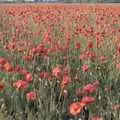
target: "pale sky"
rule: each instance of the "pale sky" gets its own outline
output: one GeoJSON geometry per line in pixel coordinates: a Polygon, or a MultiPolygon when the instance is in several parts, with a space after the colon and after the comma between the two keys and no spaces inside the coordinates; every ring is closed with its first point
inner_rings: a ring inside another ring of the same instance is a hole
{"type": "MultiPolygon", "coordinates": [[[[20,1],[18,0],[0,0],[1,1],[20,1]]],[[[48,1],[58,1],[56,0],[42,0],[47,2],[48,1]]],[[[33,0],[24,0],[27,1],[35,1],[33,0]]],[[[41,0],[39,0],[39,1],[40,1],[41,0]]]]}

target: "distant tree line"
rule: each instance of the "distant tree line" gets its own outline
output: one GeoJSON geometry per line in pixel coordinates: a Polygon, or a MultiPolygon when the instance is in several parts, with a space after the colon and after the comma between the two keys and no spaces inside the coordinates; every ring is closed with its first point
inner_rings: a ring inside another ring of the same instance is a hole
{"type": "Polygon", "coordinates": [[[64,2],[71,3],[77,3],[75,2],[84,3],[120,3],[120,0],[64,0],[64,2]]]}
{"type": "Polygon", "coordinates": [[[18,3],[27,2],[59,2],[72,3],[120,3],[120,0],[9,0],[11,1],[7,0],[0,0],[0,2],[17,2],[15,3],[20,2],[18,3]]]}

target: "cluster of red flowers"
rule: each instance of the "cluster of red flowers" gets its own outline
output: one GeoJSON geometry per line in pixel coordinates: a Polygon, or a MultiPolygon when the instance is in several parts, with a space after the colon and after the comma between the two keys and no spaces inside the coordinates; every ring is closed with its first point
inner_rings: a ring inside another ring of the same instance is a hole
{"type": "Polygon", "coordinates": [[[92,93],[95,93],[99,85],[99,81],[95,81],[92,85],[91,83],[86,85],[86,86],[83,87],[83,89],[77,89],[76,92],[77,97],[78,96],[82,96],[80,95],[85,96],[79,101],[81,102],[75,102],[70,105],[70,109],[69,110],[72,115],[75,115],[80,114],[80,113],[83,109],[84,107],[90,104],[95,102],[95,98],[89,95],[92,93]]]}
{"type": "MultiPolygon", "coordinates": [[[[90,71],[96,71],[100,69],[99,64],[104,66],[104,64],[109,61],[107,53],[109,52],[109,50],[114,49],[114,55],[110,56],[118,70],[120,69],[120,47],[119,43],[120,31],[119,24],[120,26],[120,7],[113,6],[109,5],[107,6],[95,5],[97,6],[89,5],[82,6],[76,5],[40,5],[30,5],[26,6],[22,5],[16,5],[6,6],[0,5],[0,54],[0,71],[9,74],[19,74],[21,75],[20,79],[16,79],[12,81],[12,86],[15,90],[24,91],[29,89],[34,83],[34,78],[40,80],[44,79],[50,82],[55,79],[58,82],[60,89],[63,93],[64,97],[68,96],[68,87],[77,81],[80,81],[79,74],[81,75],[94,74],[90,71]],[[74,60],[78,60],[75,64],[79,61],[80,65],[76,64],[75,68],[70,64],[74,64],[74,60]],[[94,67],[91,68],[91,62],[98,64],[93,64],[94,67]],[[109,48],[108,52],[105,48],[109,48]],[[111,44],[108,44],[108,39],[111,44]],[[82,73],[77,73],[78,70],[82,73]],[[110,47],[112,43],[112,48],[110,47]],[[51,60],[56,60],[54,62],[51,60]],[[76,66],[79,66],[78,69],[76,66]],[[3,56],[2,51],[4,54],[3,56]],[[21,60],[23,63],[22,65],[21,60]]],[[[75,90],[75,95],[78,97],[83,97],[78,101],[70,104],[69,109],[69,113],[74,116],[80,114],[84,107],[88,106],[96,101],[96,98],[91,95],[97,92],[100,83],[98,79],[92,82],[87,84],[82,87],[75,90]]],[[[35,87],[35,90],[32,89],[25,93],[26,101],[36,101],[39,96],[38,95],[35,87]]],[[[0,93],[5,89],[5,82],[0,82],[0,93]]],[[[95,116],[90,119],[93,120],[103,120],[103,118],[99,116],[95,116]]],[[[120,105],[113,105],[113,110],[120,109],[120,105]]]]}

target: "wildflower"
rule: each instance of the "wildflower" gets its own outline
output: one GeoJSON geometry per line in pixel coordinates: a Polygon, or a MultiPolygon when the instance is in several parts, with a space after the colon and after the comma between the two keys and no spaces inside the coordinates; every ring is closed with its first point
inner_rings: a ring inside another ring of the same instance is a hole
{"type": "Polygon", "coordinates": [[[83,97],[81,101],[83,103],[87,105],[91,104],[95,102],[95,98],[91,96],[85,96],[87,97],[83,97]]]}
{"type": "Polygon", "coordinates": [[[28,88],[28,82],[23,80],[18,80],[17,82],[13,83],[13,87],[17,88],[18,89],[24,89],[28,88]]]}
{"type": "Polygon", "coordinates": [[[53,75],[58,78],[61,76],[62,72],[61,68],[59,66],[53,69],[53,75]]]}
{"type": "Polygon", "coordinates": [[[61,83],[61,88],[63,88],[67,86],[71,81],[71,77],[70,77],[66,75],[65,76],[64,74],[63,79],[61,83]]]}
{"type": "Polygon", "coordinates": [[[79,57],[80,60],[86,60],[87,58],[87,56],[85,54],[81,54],[79,57]]]}
{"type": "Polygon", "coordinates": [[[77,49],[80,49],[81,46],[80,43],[77,42],[75,45],[76,50],[77,49]]]}
{"type": "Polygon", "coordinates": [[[94,116],[89,120],[103,120],[103,118],[99,116],[94,116]]]}
{"type": "Polygon", "coordinates": [[[37,49],[36,48],[32,48],[31,52],[34,54],[38,53],[37,52],[37,49]]]}
{"type": "Polygon", "coordinates": [[[24,68],[21,68],[19,72],[20,74],[25,75],[29,72],[24,68]]]}
{"type": "Polygon", "coordinates": [[[37,96],[36,92],[33,91],[26,94],[26,99],[29,101],[35,101],[37,97],[37,96]]]}
{"type": "Polygon", "coordinates": [[[71,37],[70,32],[66,32],[65,36],[66,38],[66,40],[70,41],[71,37]]]}
{"type": "Polygon", "coordinates": [[[0,65],[4,65],[6,62],[6,60],[2,57],[0,57],[0,65]]]}
{"type": "Polygon", "coordinates": [[[5,63],[3,67],[6,72],[11,72],[13,69],[10,63],[6,62],[8,63],[5,63]]]}
{"type": "Polygon", "coordinates": [[[3,71],[4,68],[3,65],[0,65],[0,71],[3,71]]]}
{"type": "Polygon", "coordinates": [[[106,56],[100,56],[100,58],[99,58],[101,62],[106,62],[107,58],[106,56]]]}
{"type": "Polygon", "coordinates": [[[39,44],[36,48],[36,52],[40,55],[46,55],[47,54],[47,50],[44,45],[45,44],[39,44]]]}
{"type": "Polygon", "coordinates": [[[64,75],[66,75],[70,74],[70,66],[68,65],[64,68],[63,72],[64,70],[64,75]]]}
{"type": "Polygon", "coordinates": [[[114,104],[112,107],[113,110],[120,110],[120,104],[114,104]]]}
{"type": "Polygon", "coordinates": [[[25,73],[25,80],[28,82],[32,82],[32,74],[31,73],[27,73],[26,75],[25,73]]]}
{"type": "Polygon", "coordinates": [[[82,108],[86,105],[83,103],[79,102],[76,102],[72,103],[69,107],[69,113],[74,116],[79,115],[77,114],[81,114],[79,113],[84,109],[82,108]]]}
{"type": "Polygon", "coordinates": [[[39,75],[41,79],[46,79],[48,75],[47,72],[40,72],[40,75],[39,75]]]}
{"type": "Polygon", "coordinates": [[[118,53],[120,53],[120,44],[117,49],[118,53]]]}
{"type": "Polygon", "coordinates": [[[28,72],[26,69],[18,65],[15,67],[15,72],[17,72],[23,75],[26,75],[28,72]]]}
{"type": "Polygon", "coordinates": [[[84,72],[88,72],[89,68],[90,67],[86,64],[85,63],[82,67],[82,71],[84,72]]]}
{"type": "Polygon", "coordinates": [[[116,69],[120,70],[120,63],[119,63],[117,64],[116,65],[116,69]]]}
{"type": "Polygon", "coordinates": [[[93,43],[94,42],[90,41],[88,43],[88,48],[93,48],[93,43]]]}
{"type": "Polygon", "coordinates": [[[99,84],[100,84],[99,80],[96,80],[92,83],[94,87],[98,88],[99,84]]]}
{"type": "Polygon", "coordinates": [[[27,55],[22,57],[23,59],[23,60],[27,61],[31,61],[32,60],[32,56],[31,55],[27,55]]]}
{"type": "Polygon", "coordinates": [[[4,88],[4,84],[0,83],[0,90],[1,92],[4,88]]]}
{"type": "Polygon", "coordinates": [[[87,85],[83,87],[83,92],[86,93],[92,93],[96,92],[96,87],[95,86],[91,84],[87,84],[87,85]]]}
{"type": "Polygon", "coordinates": [[[79,56],[80,60],[88,60],[96,57],[95,53],[94,52],[86,51],[79,56]]]}
{"type": "Polygon", "coordinates": [[[51,77],[50,73],[46,72],[40,72],[39,76],[40,76],[41,79],[46,79],[51,80],[52,79],[52,75],[51,77]]]}

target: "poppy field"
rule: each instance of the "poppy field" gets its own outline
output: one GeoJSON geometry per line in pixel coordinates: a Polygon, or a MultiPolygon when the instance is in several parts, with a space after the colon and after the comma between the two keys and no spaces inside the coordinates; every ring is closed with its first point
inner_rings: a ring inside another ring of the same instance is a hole
{"type": "Polygon", "coordinates": [[[120,8],[119,4],[117,5],[87,4],[9,4],[1,4],[0,7],[0,120],[120,120],[120,8]]]}

